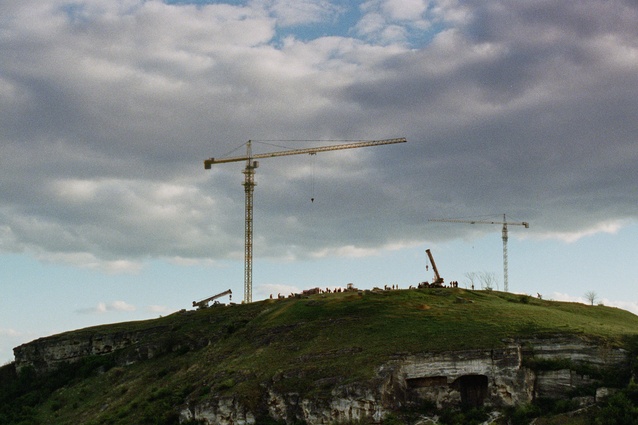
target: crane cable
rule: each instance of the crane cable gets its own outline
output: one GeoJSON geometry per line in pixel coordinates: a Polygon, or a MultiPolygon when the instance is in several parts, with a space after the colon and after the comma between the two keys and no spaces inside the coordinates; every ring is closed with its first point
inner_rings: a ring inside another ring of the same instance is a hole
{"type": "Polygon", "coordinates": [[[315,169],[316,157],[316,153],[311,153],[312,158],[311,169],[311,203],[314,203],[315,197],[315,169]]]}

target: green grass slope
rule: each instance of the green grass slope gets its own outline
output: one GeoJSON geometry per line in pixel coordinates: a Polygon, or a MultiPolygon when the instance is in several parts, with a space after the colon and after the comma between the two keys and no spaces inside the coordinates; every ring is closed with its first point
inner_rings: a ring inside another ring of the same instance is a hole
{"type": "Polygon", "coordinates": [[[316,295],[302,299],[267,300],[246,305],[220,306],[198,311],[178,313],[154,320],[111,325],[75,331],[78,335],[114,333],[163,326],[167,328],[155,342],[164,354],[129,366],[118,365],[118,353],[104,357],[88,359],[45,378],[26,371],[18,378],[6,366],[0,370],[0,423],[112,424],[119,423],[177,423],[177,407],[188,401],[202,401],[219,394],[235,395],[247,406],[256,407],[265,382],[280,392],[297,392],[306,397],[324,397],[335,385],[362,382],[371,379],[379,365],[400,355],[504,346],[506,339],[575,334],[597,340],[599,344],[627,348],[635,352],[638,339],[638,316],[616,308],[540,300],[532,297],[496,292],[441,288],[437,289],[352,292],[316,295]]]}

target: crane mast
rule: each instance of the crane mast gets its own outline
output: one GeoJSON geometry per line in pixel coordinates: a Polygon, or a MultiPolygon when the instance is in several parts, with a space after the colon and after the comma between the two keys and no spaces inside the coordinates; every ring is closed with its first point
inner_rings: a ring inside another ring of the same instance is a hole
{"type": "Polygon", "coordinates": [[[505,213],[503,215],[503,221],[474,220],[456,219],[431,219],[428,221],[437,222],[452,222],[457,223],[480,224],[502,224],[503,257],[503,269],[504,291],[509,293],[508,272],[508,251],[507,247],[508,241],[508,225],[520,225],[529,228],[529,222],[507,222],[505,213]]]}
{"type": "Polygon", "coordinates": [[[244,176],[245,206],[244,283],[244,302],[248,303],[252,302],[252,275],[253,269],[252,265],[253,255],[253,197],[254,189],[257,184],[254,179],[256,169],[259,165],[258,159],[303,154],[308,154],[313,155],[320,152],[340,150],[358,148],[407,142],[406,138],[388,139],[356,142],[344,144],[298,149],[292,149],[284,151],[256,154],[252,154],[252,142],[249,140],[246,145],[247,147],[246,155],[226,158],[211,158],[204,160],[204,169],[210,169],[213,164],[245,161],[246,165],[243,171],[244,176]]]}
{"type": "Polygon", "coordinates": [[[249,140],[247,144],[247,153],[246,166],[243,172],[245,176],[243,185],[245,190],[245,242],[244,246],[245,250],[244,255],[244,302],[248,303],[252,301],[252,265],[253,243],[253,194],[256,184],[254,180],[255,170],[259,166],[259,162],[251,159],[251,144],[249,140]]]}

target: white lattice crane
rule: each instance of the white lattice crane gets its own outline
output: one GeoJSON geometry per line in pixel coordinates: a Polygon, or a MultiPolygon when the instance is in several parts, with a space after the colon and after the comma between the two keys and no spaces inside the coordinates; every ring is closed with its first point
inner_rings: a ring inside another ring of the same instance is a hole
{"type": "Polygon", "coordinates": [[[508,225],[520,225],[529,228],[529,222],[507,222],[505,213],[503,215],[503,221],[474,220],[458,219],[431,219],[428,221],[437,222],[452,222],[457,223],[480,224],[498,224],[502,225],[503,255],[503,269],[504,291],[509,292],[508,277],[508,252],[507,248],[508,236],[508,225]]]}
{"type": "Polygon", "coordinates": [[[245,191],[245,227],[244,302],[248,303],[252,302],[252,263],[253,241],[253,193],[256,183],[254,180],[255,171],[259,164],[258,159],[303,154],[308,154],[313,155],[320,152],[350,149],[407,142],[406,138],[394,138],[381,140],[365,141],[327,146],[316,147],[257,154],[252,154],[251,145],[251,141],[246,142],[247,151],[245,156],[222,158],[212,158],[204,160],[204,165],[205,169],[210,169],[213,164],[245,161],[246,165],[243,173],[245,177],[243,184],[245,191]]]}

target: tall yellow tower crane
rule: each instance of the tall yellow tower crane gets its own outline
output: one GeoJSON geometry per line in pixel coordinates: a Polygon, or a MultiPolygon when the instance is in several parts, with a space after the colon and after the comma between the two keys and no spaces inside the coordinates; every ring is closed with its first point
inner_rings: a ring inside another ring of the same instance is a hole
{"type": "Polygon", "coordinates": [[[529,222],[507,222],[505,213],[503,215],[503,221],[472,220],[458,219],[431,219],[428,221],[437,222],[452,222],[457,223],[480,224],[502,224],[503,256],[503,269],[504,289],[505,293],[509,291],[508,278],[508,253],[507,249],[508,233],[508,225],[521,225],[529,229],[529,222]]]}
{"type": "Polygon", "coordinates": [[[363,141],[351,143],[318,147],[298,149],[258,154],[252,154],[251,145],[251,141],[246,142],[247,151],[245,156],[222,158],[212,158],[204,160],[204,165],[205,169],[210,169],[213,164],[245,161],[246,165],[243,173],[245,177],[243,184],[245,192],[245,249],[244,256],[245,260],[244,265],[244,302],[248,303],[252,302],[252,264],[253,242],[253,193],[256,183],[254,180],[255,171],[259,165],[258,159],[303,154],[308,154],[313,155],[320,152],[358,148],[407,142],[406,138],[389,139],[370,141],[363,141]]]}

